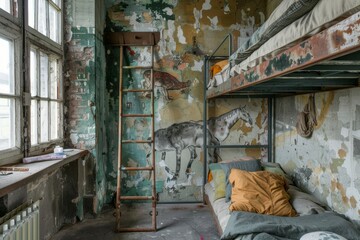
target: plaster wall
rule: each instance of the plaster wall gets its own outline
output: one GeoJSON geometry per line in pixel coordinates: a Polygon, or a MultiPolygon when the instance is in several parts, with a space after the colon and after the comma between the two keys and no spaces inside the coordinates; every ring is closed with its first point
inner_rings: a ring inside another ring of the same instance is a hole
{"type": "Polygon", "coordinates": [[[86,162],[86,175],[87,187],[85,195],[88,202],[85,206],[92,206],[91,212],[98,213],[101,209],[105,201],[105,169],[106,155],[104,149],[106,149],[105,124],[105,116],[98,113],[97,109],[101,109],[106,112],[106,107],[104,103],[107,101],[107,97],[104,93],[105,85],[105,55],[102,36],[105,17],[105,9],[103,1],[87,0],[64,0],[65,15],[64,22],[65,29],[64,34],[64,39],[65,61],[64,68],[65,102],[64,106],[65,122],[65,143],[66,147],[85,149],[89,150],[91,154],[90,160],[86,162]]]}
{"type": "Polygon", "coordinates": [[[7,213],[21,206],[27,206],[31,203],[39,200],[39,206],[40,218],[39,216],[40,226],[39,239],[48,240],[66,223],[74,223],[83,217],[82,205],[80,204],[82,200],[81,193],[78,187],[78,167],[83,165],[76,161],[64,166],[57,170],[50,173],[23,186],[0,198],[0,216],[2,217],[7,213]]]}
{"type": "MultiPolygon", "coordinates": [[[[261,1],[237,1],[233,0],[217,1],[210,0],[190,1],[174,1],[170,0],[150,1],[122,1],[106,0],[107,14],[105,32],[128,31],[151,31],[160,32],[160,39],[155,52],[155,70],[168,75],[174,85],[171,88],[169,82],[163,83],[162,90],[157,93],[155,104],[155,114],[156,118],[155,129],[167,129],[176,123],[181,124],[190,121],[201,121],[203,116],[204,54],[211,54],[226,35],[231,32],[235,35],[234,43],[239,44],[251,35],[265,18],[265,3],[261,1]]],[[[184,174],[192,154],[186,148],[181,153],[181,164],[180,175],[175,183],[169,180],[176,168],[176,156],[175,151],[168,151],[163,160],[161,152],[156,153],[157,170],[157,189],[160,193],[160,201],[202,201],[203,169],[202,147],[197,147],[195,151],[197,156],[191,165],[192,175],[191,179],[184,174]],[[178,188],[170,187],[168,183],[175,184],[170,186],[183,186],[178,188]],[[165,171],[166,167],[172,171],[165,171]]],[[[107,185],[107,201],[111,200],[116,189],[117,148],[118,144],[117,136],[118,120],[119,58],[119,49],[114,47],[106,47],[107,66],[106,75],[107,92],[109,96],[109,101],[107,117],[107,135],[108,143],[106,171],[107,185]]],[[[148,49],[141,49],[130,47],[125,49],[128,59],[138,64],[142,64],[150,59],[148,49]]],[[[136,125],[134,121],[128,121],[126,127],[130,133],[144,137],[149,135],[143,130],[146,125],[146,121],[136,121],[141,125],[136,125]]],[[[129,193],[139,189],[147,193],[148,185],[127,178],[126,185],[130,188],[129,193]]],[[[132,164],[138,164],[134,156],[138,154],[146,155],[141,148],[134,150],[128,149],[129,153],[125,158],[125,162],[132,164]]],[[[136,83],[141,82],[143,73],[133,75],[129,74],[127,78],[136,83]]],[[[128,101],[128,105],[142,103],[138,106],[147,106],[136,99],[128,101]]],[[[228,51],[227,45],[219,50],[218,55],[225,55],[228,51]]]]}
{"type": "Polygon", "coordinates": [[[354,89],[330,92],[318,93],[315,94],[317,118],[317,124],[311,138],[304,138],[299,135],[296,130],[297,114],[301,112],[308,99],[308,95],[280,98],[276,99],[276,118],[275,161],[280,163],[288,173],[294,177],[296,183],[325,203],[334,210],[347,216],[355,221],[360,222],[360,151],[359,153],[360,145],[360,88],[352,88],[354,89]]]}

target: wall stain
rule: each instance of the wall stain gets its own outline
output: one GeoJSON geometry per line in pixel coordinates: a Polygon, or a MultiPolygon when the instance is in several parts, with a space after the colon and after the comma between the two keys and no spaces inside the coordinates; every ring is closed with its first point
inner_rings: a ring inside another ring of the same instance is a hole
{"type": "Polygon", "coordinates": [[[356,208],[357,206],[357,201],[354,196],[351,196],[350,199],[350,205],[352,208],[356,208]]]}
{"type": "Polygon", "coordinates": [[[332,161],[330,165],[330,168],[333,173],[338,173],[338,168],[342,166],[344,162],[344,159],[342,158],[338,159],[332,159],[332,161]]]}
{"type": "Polygon", "coordinates": [[[314,129],[318,129],[322,126],[326,119],[326,117],[328,114],[330,108],[333,103],[335,94],[333,93],[335,92],[328,92],[327,94],[327,98],[322,100],[322,106],[321,111],[319,115],[317,115],[317,125],[314,126],[314,129]]]}
{"type": "Polygon", "coordinates": [[[336,182],[336,189],[340,192],[343,203],[348,206],[349,204],[349,199],[346,195],[346,190],[342,184],[338,182],[336,182]]]}
{"type": "Polygon", "coordinates": [[[338,152],[338,154],[341,159],[345,159],[347,154],[347,152],[343,149],[339,149],[338,152]]]}

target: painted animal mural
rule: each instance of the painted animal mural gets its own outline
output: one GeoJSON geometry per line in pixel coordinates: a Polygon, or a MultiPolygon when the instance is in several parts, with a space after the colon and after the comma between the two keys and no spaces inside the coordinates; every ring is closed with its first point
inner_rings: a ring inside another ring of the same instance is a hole
{"type": "MultiPolygon", "coordinates": [[[[156,98],[158,93],[167,101],[171,100],[168,93],[168,90],[184,90],[190,87],[191,82],[190,81],[184,82],[179,81],[177,78],[170,74],[166,72],[156,71],[155,70],[153,74],[154,80],[154,90],[156,98]]],[[[143,74],[144,79],[141,81],[143,88],[148,89],[152,88],[151,87],[151,70],[146,70],[143,74]]]]}
{"type": "MultiPolygon", "coordinates": [[[[174,178],[178,178],[181,165],[181,152],[185,149],[189,149],[190,153],[190,159],[187,166],[186,171],[187,178],[189,178],[191,171],[191,166],[193,162],[197,155],[195,148],[201,148],[203,145],[204,138],[203,126],[195,122],[184,122],[180,123],[176,123],[172,125],[167,128],[160,129],[155,132],[155,150],[162,153],[161,160],[165,160],[166,156],[166,152],[171,151],[176,151],[176,168],[174,178]]],[[[208,144],[219,144],[216,138],[215,139],[210,132],[208,135],[208,144]]],[[[215,149],[208,154],[212,162],[217,156],[217,149],[215,149]]]]}
{"type": "Polygon", "coordinates": [[[220,143],[224,141],[228,137],[230,133],[230,129],[237,123],[237,121],[241,119],[243,121],[247,124],[252,125],[252,119],[250,115],[246,110],[246,106],[236,108],[232,110],[217,117],[211,117],[207,122],[207,126],[209,130],[212,134],[220,143]]]}
{"type": "MultiPolygon", "coordinates": [[[[200,120],[199,122],[192,121],[190,122],[176,123],[167,128],[160,129],[155,132],[155,150],[163,153],[159,164],[164,170],[167,176],[166,185],[167,190],[171,192],[176,192],[178,187],[189,185],[191,180],[191,166],[194,160],[197,157],[196,148],[201,148],[203,145],[203,127],[200,120]],[[177,178],[178,178],[181,165],[181,153],[186,147],[190,152],[190,159],[186,169],[187,183],[177,184],[177,178]],[[169,151],[176,151],[176,169],[174,173],[165,163],[166,153],[169,151]]],[[[218,145],[222,142],[229,136],[231,127],[239,120],[241,119],[246,123],[252,125],[252,119],[250,115],[246,110],[245,106],[234,109],[217,117],[210,118],[207,123],[208,127],[208,145],[218,145]]],[[[219,156],[218,152],[219,148],[210,148],[208,152],[210,161],[216,161],[219,156]]]]}

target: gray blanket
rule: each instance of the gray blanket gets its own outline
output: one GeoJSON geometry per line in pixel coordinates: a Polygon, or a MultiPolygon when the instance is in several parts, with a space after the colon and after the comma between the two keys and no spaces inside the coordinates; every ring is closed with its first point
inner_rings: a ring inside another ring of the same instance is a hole
{"type": "Polygon", "coordinates": [[[319,214],[295,217],[283,217],[259,214],[255,213],[237,211],[232,213],[221,239],[226,240],[234,239],[240,236],[244,236],[244,239],[248,240],[291,240],[300,239],[304,234],[315,231],[327,231],[336,233],[350,240],[360,240],[360,231],[357,230],[353,224],[338,214],[331,212],[327,212],[319,214]]]}

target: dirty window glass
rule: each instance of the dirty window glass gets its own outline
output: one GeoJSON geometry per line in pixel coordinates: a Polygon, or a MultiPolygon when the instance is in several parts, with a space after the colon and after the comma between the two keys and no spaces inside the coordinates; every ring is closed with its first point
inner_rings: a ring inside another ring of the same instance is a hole
{"type": "Polygon", "coordinates": [[[17,0],[0,0],[0,8],[12,15],[16,17],[18,16],[18,4],[17,0]]]}
{"type": "Polygon", "coordinates": [[[50,39],[59,44],[61,44],[62,25],[61,20],[62,9],[61,8],[60,0],[56,1],[46,0],[29,0],[28,5],[28,25],[50,39]]]}
{"type": "Polygon", "coordinates": [[[62,82],[60,77],[61,67],[60,60],[62,59],[58,56],[45,52],[39,48],[33,46],[30,51],[30,63],[31,71],[30,69],[31,85],[30,87],[31,91],[31,146],[49,142],[53,140],[60,139],[62,135],[62,120],[61,116],[62,106],[62,82]]]}
{"type": "Polygon", "coordinates": [[[16,98],[15,93],[14,64],[14,48],[13,41],[0,36],[0,52],[2,55],[0,67],[0,124],[1,128],[0,135],[0,150],[10,149],[15,147],[15,142],[16,138],[15,131],[16,124],[15,117],[15,104],[16,98]]]}

